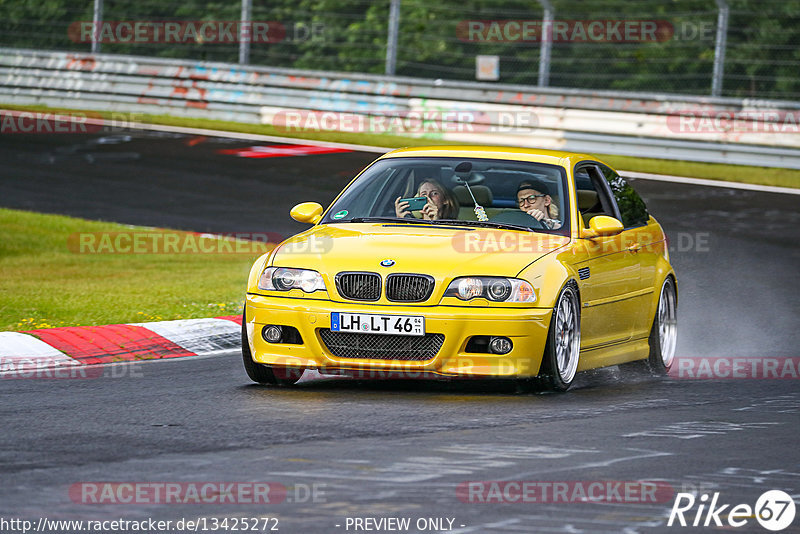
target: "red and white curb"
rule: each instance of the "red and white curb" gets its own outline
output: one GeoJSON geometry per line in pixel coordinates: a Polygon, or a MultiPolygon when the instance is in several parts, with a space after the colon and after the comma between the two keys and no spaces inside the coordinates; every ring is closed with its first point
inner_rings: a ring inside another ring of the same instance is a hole
{"type": "Polygon", "coordinates": [[[239,349],[241,345],[241,316],[225,316],[225,317],[97,326],[65,327],[33,330],[22,332],[0,332],[0,375],[46,369],[112,363],[141,361],[198,356],[210,356],[239,349]]]}

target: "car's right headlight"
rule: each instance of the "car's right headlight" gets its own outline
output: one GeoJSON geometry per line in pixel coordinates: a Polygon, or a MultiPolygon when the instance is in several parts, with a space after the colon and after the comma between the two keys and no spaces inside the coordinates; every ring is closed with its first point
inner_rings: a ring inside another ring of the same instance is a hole
{"type": "Polygon", "coordinates": [[[532,303],[536,301],[536,296],[533,288],[529,282],[516,278],[494,277],[461,277],[453,280],[445,291],[444,297],[455,297],[466,301],[476,298],[484,298],[490,301],[499,302],[509,302],[532,303]]]}
{"type": "Polygon", "coordinates": [[[279,267],[267,267],[262,273],[257,284],[259,289],[267,290],[288,291],[292,289],[300,289],[308,294],[318,290],[327,290],[322,276],[318,272],[313,270],[279,267]]]}

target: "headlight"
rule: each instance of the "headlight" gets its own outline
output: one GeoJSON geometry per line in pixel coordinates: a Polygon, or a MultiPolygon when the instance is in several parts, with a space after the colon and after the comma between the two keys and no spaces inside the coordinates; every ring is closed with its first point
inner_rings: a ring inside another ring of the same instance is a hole
{"type": "Polygon", "coordinates": [[[319,273],[312,270],[288,268],[268,267],[262,273],[259,279],[258,285],[259,289],[267,290],[288,291],[292,289],[300,289],[307,293],[326,289],[323,279],[319,273]]]}
{"type": "Polygon", "coordinates": [[[492,277],[462,277],[453,280],[444,293],[444,297],[455,297],[466,301],[474,298],[481,297],[494,302],[519,302],[530,303],[535,302],[536,298],[533,288],[529,282],[514,278],[492,277]]]}

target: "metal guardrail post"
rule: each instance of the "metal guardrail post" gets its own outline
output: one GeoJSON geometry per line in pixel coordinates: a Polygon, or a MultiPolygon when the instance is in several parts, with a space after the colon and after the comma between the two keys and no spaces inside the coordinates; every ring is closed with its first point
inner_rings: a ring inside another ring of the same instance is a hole
{"type": "Polygon", "coordinates": [[[251,18],[252,6],[252,0],[241,0],[241,15],[239,39],[239,64],[249,64],[250,52],[250,45],[252,38],[251,18]]]}
{"type": "Polygon", "coordinates": [[[538,82],[539,87],[548,87],[549,81],[551,52],[553,37],[553,31],[554,10],[550,0],[538,0],[544,10],[542,22],[542,27],[538,82]]]}
{"type": "Polygon", "coordinates": [[[720,96],[723,84],[724,68],[724,64],[726,51],[727,33],[728,27],[729,7],[726,0],[716,0],[719,11],[718,15],[714,62],[713,66],[712,87],[712,96],[716,97],[720,96]]]}
{"type": "Polygon", "coordinates": [[[95,54],[99,53],[101,48],[99,38],[101,28],[100,27],[103,16],[103,0],[94,0],[93,17],[92,37],[91,48],[91,53],[95,54]]]}
{"type": "Polygon", "coordinates": [[[394,75],[396,68],[397,47],[400,12],[400,0],[391,0],[388,29],[387,46],[385,65],[385,75],[394,75]]]}

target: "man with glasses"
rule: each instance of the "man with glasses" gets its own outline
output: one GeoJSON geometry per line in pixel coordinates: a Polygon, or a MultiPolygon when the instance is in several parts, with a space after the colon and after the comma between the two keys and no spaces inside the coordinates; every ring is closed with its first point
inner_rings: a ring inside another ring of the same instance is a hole
{"type": "Polygon", "coordinates": [[[542,182],[524,181],[518,186],[517,193],[517,203],[520,209],[543,224],[546,228],[554,230],[561,228],[561,221],[552,217],[550,213],[550,208],[552,200],[548,193],[549,187],[542,182]]]}

